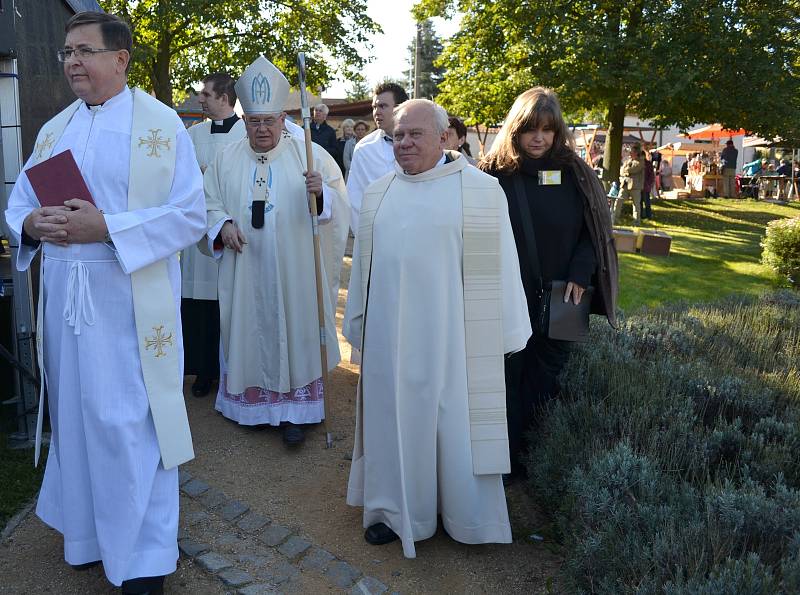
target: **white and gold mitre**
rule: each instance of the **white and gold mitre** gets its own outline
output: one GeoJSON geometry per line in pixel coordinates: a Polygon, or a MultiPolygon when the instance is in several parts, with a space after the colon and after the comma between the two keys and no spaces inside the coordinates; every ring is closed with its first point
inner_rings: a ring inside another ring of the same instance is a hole
{"type": "Polygon", "coordinates": [[[284,109],[289,93],[289,84],[287,79],[271,62],[261,55],[246,69],[235,85],[235,90],[244,113],[251,115],[256,114],[279,113],[284,109]]]}

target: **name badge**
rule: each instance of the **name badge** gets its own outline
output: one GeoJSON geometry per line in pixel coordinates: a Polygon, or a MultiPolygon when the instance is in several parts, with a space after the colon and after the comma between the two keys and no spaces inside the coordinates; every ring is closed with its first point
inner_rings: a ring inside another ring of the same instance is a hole
{"type": "Polygon", "coordinates": [[[561,185],[561,170],[542,170],[538,172],[538,181],[539,185],[561,185]]]}

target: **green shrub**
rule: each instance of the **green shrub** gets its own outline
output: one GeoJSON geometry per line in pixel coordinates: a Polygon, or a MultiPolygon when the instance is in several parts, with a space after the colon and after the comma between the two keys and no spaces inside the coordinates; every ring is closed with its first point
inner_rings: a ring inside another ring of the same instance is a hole
{"type": "Polygon", "coordinates": [[[773,220],[767,224],[765,237],[762,243],[763,252],[762,256],[763,262],[780,275],[786,278],[793,287],[800,287],[800,217],[794,218],[773,220]]]}
{"type": "Polygon", "coordinates": [[[531,487],[538,502],[551,512],[566,549],[565,577],[577,593],[795,593],[800,582],[800,351],[800,299],[794,292],[781,291],[758,298],[732,298],[710,305],[675,305],[626,318],[617,333],[601,323],[592,322],[591,341],[576,350],[562,374],[562,397],[552,403],[534,435],[528,465],[531,487]]]}

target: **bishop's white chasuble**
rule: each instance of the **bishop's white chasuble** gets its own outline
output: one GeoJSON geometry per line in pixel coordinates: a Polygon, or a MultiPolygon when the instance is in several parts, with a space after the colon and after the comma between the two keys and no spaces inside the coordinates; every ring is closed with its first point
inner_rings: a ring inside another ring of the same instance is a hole
{"type": "Polygon", "coordinates": [[[356,436],[347,497],[348,504],[364,507],[364,527],[383,521],[400,536],[406,557],[415,557],[414,542],[434,535],[439,513],[450,537],[465,543],[508,542],[512,541],[501,475],[508,467],[503,366],[503,354],[523,349],[532,333],[505,196],[497,181],[466,164],[466,160],[451,153],[455,160],[418,175],[408,175],[399,170],[375,182],[364,192],[343,332],[353,345],[362,349],[356,436]]]}
{"type": "MultiPolygon", "coordinates": [[[[216,406],[225,416],[242,424],[316,423],[323,419],[324,412],[319,380],[322,374],[320,362],[312,230],[305,189],[305,150],[302,142],[285,136],[273,150],[255,154],[246,138],[219,154],[205,175],[205,180],[210,244],[226,220],[234,220],[243,233],[247,243],[240,254],[228,249],[216,250],[215,255],[220,258],[219,281],[220,322],[224,369],[222,373],[216,406]],[[252,224],[253,200],[264,200],[264,227],[254,228],[252,224]]],[[[330,219],[331,205],[345,195],[341,172],[333,159],[321,147],[314,145],[315,170],[322,172],[324,208],[321,220],[330,219]]],[[[339,354],[330,289],[327,283],[323,289],[329,370],[338,364],[339,354]]],[[[323,259],[323,276],[330,261],[323,259]]],[[[331,225],[333,221],[326,221],[321,228],[331,225]]]]}
{"type": "MultiPolygon", "coordinates": [[[[65,558],[71,565],[101,560],[107,577],[115,586],[130,578],[173,573],[177,559],[178,477],[176,465],[193,456],[182,393],[182,350],[179,312],[180,276],[177,253],[197,240],[205,228],[200,171],[183,124],[174,112],[144,92],[125,89],[102,105],[90,108],[78,101],[45,125],[25,169],[51,155],[71,150],[98,208],[103,211],[113,244],[42,245],[42,289],[40,297],[40,357],[48,392],[52,439],[36,514],[64,535],[65,558]]],[[[24,219],[39,203],[24,173],[18,178],[8,203],[7,220],[14,233],[20,235],[24,219]]],[[[18,269],[26,269],[37,250],[21,244],[17,262],[18,269]]]]}

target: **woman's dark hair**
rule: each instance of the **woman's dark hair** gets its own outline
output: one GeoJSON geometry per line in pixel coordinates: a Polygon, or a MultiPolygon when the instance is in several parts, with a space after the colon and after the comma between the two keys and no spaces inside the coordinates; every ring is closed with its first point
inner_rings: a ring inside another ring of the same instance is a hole
{"type": "Polygon", "coordinates": [[[553,90],[542,87],[534,87],[518,96],[511,108],[500,131],[489,152],[480,162],[480,168],[506,173],[512,173],[518,170],[525,154],[519,144],[519,136],[523,133],[544,126],[549,126],[554,132],[553,144],[546,156],[558,162],[567,163],[577,158],[574,139],[564,120],[557,95],[553,90]]]}

